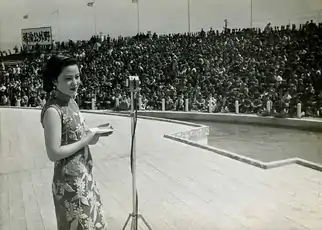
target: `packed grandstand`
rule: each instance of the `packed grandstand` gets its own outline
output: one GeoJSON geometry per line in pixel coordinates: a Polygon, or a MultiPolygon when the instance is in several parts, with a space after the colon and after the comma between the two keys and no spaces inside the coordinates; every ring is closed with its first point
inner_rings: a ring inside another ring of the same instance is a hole
{"type": "Polygon", "coordinates": [[[78,59],[82,75],[82,84],[77,99],[79,106],[83,109],[91,109],[91,98],[95,98],[97,109],[129,109],[129,94],[125,82],[127,77],[131,75],[139,75],[141,82],[142,109],[149,110],[161,110],[162,99],[165,99],[165,110],[185,110],[185,99],[189,99],[189,110],[198,111],[209,111],[210,104],[214,113],[230,113],[235,112],[235,101],[239,101],[239,113],[292,117],[296,116],[297,104],[301,102],[303,115],[313,117],[322,116],[322,78],[321,74],[322,58],[322,25],[311,21],[298,27],[293,26],[267,27],[263,30],[257,29],[242,29],[234,30],[226,29],[220,32],[212,29],[195,33],[161,35],[153,34],[142,34],[132,37],[120,37],[116,39],[92,37],[89,41],[72,41],[57,43],[45,50],[40,47],[35,47],[30,51],[16,49],[10,54],[6,51],[0,54],[2,61],[0,68],[0,105],[7,105],[16,106],[18,101],[21,106],[41,107],[45,101],[46,96],[42,89],[41,71],[45,60],[53,53],[62,53],[73,56],[78,59]],[[266,109],[267,101],[272,101],[272,109],[270,113],[266,109]],[[12,61],[13,57],[20,57],[21,62],[12,61]],[[116,101],[118,97],[121,108],[116,108],[116,101]]]}

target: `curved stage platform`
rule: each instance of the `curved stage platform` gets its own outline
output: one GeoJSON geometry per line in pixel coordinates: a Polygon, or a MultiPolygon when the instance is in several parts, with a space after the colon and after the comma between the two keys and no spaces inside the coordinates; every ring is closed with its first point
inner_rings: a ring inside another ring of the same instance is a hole
{"type": "MultiPolygon", "coordinates": [[[[174,138],[165,138],[164,134],[172,134],[192,130],[192,126],[139,118],[137,132],[137,176],[140,210],[154,230],[165,230],[169,229],[188,230],[244,229],[265,230],[280,229],[287,230],[322,229],[322,173],[297,164],[292,164],[267,170],[229,158],[213,152],[175,141],[174,138]]],[[[56,230],[56,225],[51,190],[53,164],[48,160],[45,150],[39,110],[0,108],[0,230],[56,230]]],[[[91,147],[94,160],[94,172],[101,195],[110,229],[121,229],[128,215],[132,210],[132,201],[131,178],[129,161],[130,141],[130,120],[128,117],[83,113],[90,127],[110,121],[116,131],[109,138],[102,138],[96,146],[91,147]]],[[[142,225],[139,229],[147,229],[142,225]]]]}

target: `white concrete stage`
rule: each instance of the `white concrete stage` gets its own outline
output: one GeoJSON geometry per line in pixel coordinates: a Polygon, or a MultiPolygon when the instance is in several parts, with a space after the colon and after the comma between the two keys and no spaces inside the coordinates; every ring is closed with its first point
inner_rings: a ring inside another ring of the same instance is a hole
{"type": "MultiPolygon", "coordinates": [[[[164,138],[162,135],[190,129],[188,126],[157,121],[139,119],[137,131],[137,175],[140,211],[155,230],[177,229],[182,230],[234,230],[238,229],[269,230],[322,229],[322,173],[299,165],[291,165],[275,169],[265,170],[204,150],[189,146],[164,138]]],[[[53,165],[47,158],[45,150],[39,110],[32,110],[0,108],[0,230],[55,230],[56,226],[51,190],[53,165]]],[[[88,114],[83,114],[91,127],[109,121],[115,129],[114,134],[107,138],[102,138],[97,146],[92,147],[94,162],[94,171],[98,184],[110,229],[120,230],[132,208],[131,176],[129,163],[130,143],[130,119],[125,117],[88,114]]],[[[146,229],[142,224],[141,229],[146,229]]]]}

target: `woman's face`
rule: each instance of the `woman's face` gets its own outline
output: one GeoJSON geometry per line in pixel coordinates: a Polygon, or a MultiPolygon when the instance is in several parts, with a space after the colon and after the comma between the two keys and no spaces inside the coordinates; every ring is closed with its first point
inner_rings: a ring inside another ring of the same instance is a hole
{"type": "Polygon", "coordinates": [[[80,84],[81,83],[80,78],[80,74],[79,69],[77,65],[72,65],[64,68],[60,75],[58,76],[57,83],[55,83],[57,90],[58,90],[64,94],[68,95],[68,96],[72,97],[76,96],[77,91],[80,84]]]}

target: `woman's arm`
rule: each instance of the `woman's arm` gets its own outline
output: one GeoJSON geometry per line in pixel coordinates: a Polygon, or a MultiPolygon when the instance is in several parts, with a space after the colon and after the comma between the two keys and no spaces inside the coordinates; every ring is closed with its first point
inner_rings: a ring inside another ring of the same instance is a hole
{"type": "Polygon", "coordinates": [[[48,108],[44,115],[43,121],[45,141],[46,148],[49,159],[54,162],[63,159],[72,155],[89,144],[94,137],[95,133],[90,131],[87,136],[80,140],[72,144],[61,146],[61,118],[59,114],[56,109],[52,108],[48,108]]]}

